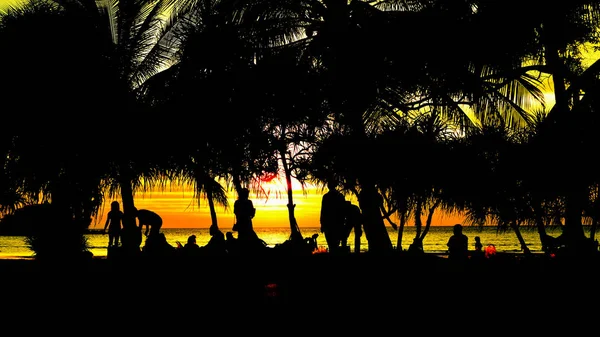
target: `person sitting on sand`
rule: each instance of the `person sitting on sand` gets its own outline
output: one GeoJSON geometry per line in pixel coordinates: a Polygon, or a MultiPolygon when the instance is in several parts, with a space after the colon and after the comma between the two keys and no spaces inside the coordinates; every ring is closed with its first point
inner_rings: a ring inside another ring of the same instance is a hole
{"type": "Polygon", "coordinates": [[[474,245],[475,249],[473,253],[472,254],[472,258],[477,259],[482,259],[480,258],[484,257],[483,246],[481,242],[481,240],[479,236],[475,236],[474,238],[475,242],[474,245]]]}
{"type": "Polygon", "coordinates": [[[175,247],[169,244],[164,233],[157,233],[151,232],[148,236],[145,245],[142,249],[142,251],[146,256],[157,257],[168,257],[172,256],[175,252],[175,247]]]}
{"type": "Polygon", "coordinates": [[[475,251],[478,252],[482,252],[483,244],[482,246],[481,240],[479,236],[475,236],[474,238],[475,242],[475,251]]]}
{"type": "Polygon", "coordinates": [[[448,249],[448,256],[450,259],[458,261],[468,259],[468,238],[462,231],[462,225],[456,224],[453,229],[453,235],[449,239],[447,243],[448,249]]]}
{"type": "Polygon", "coordinates": [[[234,237],[232,232],[227,232],[226,235],[226,239],[225,243],[227,252],[230,254],[237,254],[239,250],[239,246],[237,240],[238,239],[234,237]]]}
{"type": "Polygon", "coordinates": [[[188,237],[187,242],[183,247],[187,249],[195,249],[199,248],[199,245],[197,243],[196,239],[196,235],[192,235],[188,237]]]}
{"type": "Polygon", "coordinates": [[[211,238],[206,245],[202,247],[205,252],[211,255],[218,255],[225,254],[227,251],[225,235],[220,231],[218,227],[212,224],[209,229],[209,233],[211,236],[211,238]]]}

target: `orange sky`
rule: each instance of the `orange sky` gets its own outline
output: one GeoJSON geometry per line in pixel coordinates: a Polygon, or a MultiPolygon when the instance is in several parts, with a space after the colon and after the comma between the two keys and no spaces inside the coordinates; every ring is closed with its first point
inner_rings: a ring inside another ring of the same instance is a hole
{"type": "MultiPolygon", "coordinates": [[[[135,202],[137,209],[151,209],[163,217],[163,228],[208,228],[211,223],[209,209],[206,200],[201,200],[199,205],[192,197],[192,193],[184,191],[154,191],[136,195],[135,202]]],[[[275,182],[270,188],[272,197],[266,198],[257,198],[252,192],[250,197],[257,211],[253,222],[255,227],[289,227],[287,204],[287,198],[283,184],[275,182]]],[[[314,187],[308,188],[303,192],[299,184],[294,184],[294,200],[296,217],[299,227],[320,227],[319,220],[320,206],[323,190],[314,187]]],[[[236,198],[235,193],[230,193],[229,202],[229,209],[225,210],[222,206],[217,206],[218,226],[225,231],[232,227],[234,219],[233,214],[233,204],[236,198]]],[[[453,225],[462,221],[462,217],[447,216],[440,213],[435,218],[432,225],[453,225]]],[[[92,228],[100,229],[104,227],[108,210],[106,205],[98,220],[92,224],[92,228]]],[[[356,204],[358,204],[355,198],[346,198],[356,204]]],[[[111,199],[104,204],[110,206],[111,199]]]]}

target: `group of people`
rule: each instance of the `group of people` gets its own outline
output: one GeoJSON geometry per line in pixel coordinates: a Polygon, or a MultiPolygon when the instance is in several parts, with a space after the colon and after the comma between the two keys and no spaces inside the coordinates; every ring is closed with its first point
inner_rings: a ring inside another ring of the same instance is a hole
{"type": "MultiPolygon", "coordinates": [[[[146,229],[144,234],[147,238],[147,244],[161,241],[164,241],[164,234],[160,233],[163,221],[160,215],[150,210],[133,208],[131,215],[138,222],[133,229],[127,228],[125,217],[128,215],[121,209],[119,201],[113,201],[104,226],[103,232],[108,235],[108,245],[109,249],[123,245],[129,236],[128,232],[135,232],[139,237],[144,227],[146,229]]],[[[252,202],[249,198],[249,190],[243,187],[239,192],[238,198],[234,204],[235,224],[233,230],[238,232],[238,237],[234,238],[232,233],[228,231],[229,241],[239,240],[239,244],[247,248],[258,247],[265,247],[267,243],[260,239],[254,230],[252,220],[256,214],[256,210],[252,202]]],[[[205,248],[221,248],[221,244],[225,243],[226,237],[216,226],[211,226],[210,231],[211,239],[205,248]]],[[[197,245],[195,240],[195,236],[190,236],[186,245],[187,248],[193,248],[197,245]]]]}
{"type": "Polygon", "coordinates": [[[345,196],[337,189],[337,185],[333,180],[328,183],[328,191],[323,195],[322,199],[320,217],[320,231],[324,234],[327,244],[329,252],[333,253],[342,252],[348,252],[350,248],[347,241],[353,229],[355,232],[355,240],[360,240],[362,233],[362,227],[363,223],[361,210],[358,206],[345,199],[345,196]]]}
{"type": "MultiPolygon", "coordinates": [[[[320,217],[320,230],[324,235],[330,253],[349,252],[348,239],[351,232],[355,230],[355,240],[360,240],[363,222],[360,207],[345,199],[344,195],[338,190],[335,182],[331,181],[328,184],[328,190],[322,198],[320,217]]],[[[210,229],[211,240],[207,244],[207,248],[217,247],[221,248],[228,241],[240,240],[240,243],[253,244],[257,247],[265,247],[266,243],[258,237],[254,230],[252,221],[257,211],[249,197],[249,192],[248,188],[242,188],[239,193],[238,198],[234,203],[235,224],[233,230],[238,232],[238,237],[234,238],[232,233],[228,232],[227,237],[213,225],[210,229]]],[[[120,241],[125,240],[126,228],[124,218],[126,214],[120,209],[119,201],[112,201],[103,232],[108,233],[109,240],[108,245],[109,249],[120,245],[120,241]]],[[[140,223],[135,225],[135,229],[139,234],[145,226],[145,236],[157,239],[163,222],[161,216],[151,210],[134,208],[131,215],[140,223]]],[[[463,260],[469,257],[468,238],[462,231],[462,225],[456,224],[453,229],[453,234],[447,242],[449,258],[453,260],[463,260]]],[[[183,248],[199,248],[195,241],[196,237],[192,234],[183,248]]],[[[479,237],[475,237],[475,254],[482,253],[482,245],[479,237]]]]}
{"type": "Polygon", "coordinates": [[[126,242],[130,235],[137,236],[138,231],[140,233],[145,226],[145,236],[156,236],[160,231],[163,221],[160,215],[150,210],[144,209],[138,209],[134,207],[131,213],[131,217],[139,223],[132,228],[127,228],[127,221],[124,221],[126,214],[121,210],[119,201],[113,201],[111,204],[111,208],[107,215],[107,217],[103,231],[108,234],[109,241],[108,246],[109,248],[116,247],[126,242]]]}
{"type": "Polygon", "coordinates": [[[483,245],[479,236],[474,236],[474,251],[469,252],[468,245],[468,237],[463,232],[463,228],[461,224],[455,224],[453,228],[453,234],[449,239],[447,243],[448,251],[448,256],[451,260],[458,261],[462,261],[467,260],[470,256],[475,259],[486,258],[490,258],[496,254],[496,250],[494,244],[489,244],[484,251],[483,245]]]}

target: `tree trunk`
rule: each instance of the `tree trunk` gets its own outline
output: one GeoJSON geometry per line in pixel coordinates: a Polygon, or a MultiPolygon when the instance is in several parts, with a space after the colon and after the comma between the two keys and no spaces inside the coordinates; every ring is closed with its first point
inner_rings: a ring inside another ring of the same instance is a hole
{"type": "Polygon", "coordinates": [[[124,217],[123,216],[122,245],[127,253],[136,253],[140,251],[140,246],[142,242],[142,236],[141,229],[137,227],[135,212],[134,195],[131,175],[127,172],[122,172],[129,169],[122,169],[119,179],[124,217]]]}
{"type": "Polygon", "coordinates": [[[382,253],[391,251],[393,247],[383,219],[381,208],[383,201],[381,196],[374,185],[370,183],[361,184],[361,191],[358,197],[360,207],[363,213],[363,225],[369,248],[369,252],[382,253]]]}
{"type": "Polygon", "coordinates": [[[593,242],[596,240],[595,237],[595,233],[597,229],[598,225],[598,221],[600,214],[600,198],[598,188],[600,187],[597,185],[595,186],[596,190],[596,197],[593,203],[592,218],[592,222],[589,236],[591,241],[593,242]]]}
{"type": "Polygon", "coordinates": [[[403,210],[400,214],[400,222],[398,230],[397,245],[397,250],[402,251],[402,247],[403,231],[408,217],[406,212],[404,211],[403,210]]]}
{"type": "MultiPolygon", "coordinates": [[[[579,176],[566,173],[564,178],[570,178],[571,182],[567,191],[565,207],[565,224],[562,239],[567,246],[576,246],[585,236],[583,229],[582,218],[583,211],[586,201],[583,196],[587,197],[587,187],[583,186],[579,180],[579,176]]],[[[559,48],[552,41],[552,33],[544,32],[546,53],[545,51],[546,62],[551,69],[553,80],[555,99],[555,104],[557,108],[557,117],[555,117],[555,122],[561,125],[565,123],[567,114],[570,112],[569,103],[570,99],[567,94],[565,82],[565,73],[566,66],[560,57],[559,48]]],[[[574,150],[566,146],[566,151],[562,154],[567,162],[576,165],[576,163],[569,159],[569,155],[568,151],[574,150]]],[[[572,146],[576,146],[574,141],[572,146]]],[[[551,22],[549,27],[552,27],[551,22]]],[[[570,142],[570,139],[565,140],[570,142]]]]}
{"type": "Polygon", "coordinates": [[[533,206],[532,206],[534,214],[535,220],[535,225],[539,235],[541,244],[542,245],[542,249],[545,253],[549,253],[554,249],[552,242],[554,242],[553,238],[547,235],[545,228],[544,215],[543,209],[538,200],[532,201],[533,206]]]}
{"type": "Polygon", "coordinates": [[[354,238],[354,253],[359,254],[361,249],[361,240],[362,230],[359,228],[354,228],[355,237],[354,238]]]}
{"type": "Polygon", "coordinates": [[[520,231],[519,227],[515,221],[511,221],[510,223],[510,227],[512,228],[516,235],[524,254],[529,254],[531,253],[520,231]]]}
{"type": "Polygon", "coordinates": [[[287,161],[285,145],[282,145],[282,147],[280,150],[280,154],[284,171],[286,181],[286,185],[288,201],[287,207],[291,234],[290,235],[290,239],[295,241],[298,240],[302,241],[303,237],[298,226],[297,221],[295,217],[295,205],[293,201],[292,176],[290,168],[287,161]]]}
{"type": "Polygon", "coordinates": [[[217,217],[217,213],[216,213],[212,190],[209,187],[206,192],[207,196],[207,200],[209,207],[211,218],[211,227],[216,228],[214,229],[219,230],[217,217]]]}
{"type": "Polygon", "coordinates": [[[418,200],[415,207],[415,216],[414,214],[415,220],[415,239],[419,239],[421,235],[422,225],[422,218],[421,220],[422,213],[422,209],[423,205],[420,199],[418,199],[418,200]]]}
{"type": "Polygon", "coordinates": [[[434,204],[429,208],[425,226],[421,235],[419,239],[420,239],[421,243],[425,238],[430,229],[432,222],[433,216],[435,212],[435,209],[440,205],[441,201],[441,199],[437,199],[434,204]]]}

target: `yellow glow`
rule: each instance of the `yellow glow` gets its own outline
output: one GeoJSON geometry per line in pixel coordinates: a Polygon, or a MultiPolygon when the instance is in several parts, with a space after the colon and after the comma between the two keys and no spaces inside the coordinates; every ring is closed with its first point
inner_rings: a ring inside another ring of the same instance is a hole
{"type": "Polygon", "coordinates": [[[10,7],[17,7],[25,3],[27,1],[25,0],[0,0],[0,12],[2,12],[9,8],[10,7]]]}
{"type": "MultiPolygon", "coordinates": [[[[193,199],[193,193],[188,191],[152,191],[154,192],[138,193],[135,199],[137,209],[150,209],[161,215],[163,219],[163,228],[208,228],[211,224],[210,211],[206,200],[201,199],[199,205],[197,200],[193,199]]],[[[280,182],[273,182],[265,185],[265,190],[271,190],[270,197],[256,197],[256,194],[251,194],[251,199],[257,211],[254,221],[254,227],[289,227],[290,223],[287,205],[287,195],[283,189],[278,190],[274,187],[281,187],[280,182]]],[[[321,199],[324,192],[321,188],[313,186],[307,186],[303,192],[299,185],[296,181],[293,196],[295,205],[295,217],[300,228],[320,227],[319,219],[321,199]]],[[[226,210],[221,206],[216,206],[218,226],[222,231],[230,231],[234,221],[233,206],[236,196],[234,192],[230,192],[228,198],[230,207],[226,210]]],[[[462,217],[448,215],[439,212],[434,218],[433,225],[438,226],[449,226],[463,221],[462,217]]],[[[103,228],[108,208],[98,218],[93,224],[94,228],[103,228]]],[[[348,196],[346,199],[357,205],[356,198],[348,196]]],[[[104,205],[109,205],[112,200],[107,200],[104,205]]]]}
{"type": "MultiPolygon", "coordinates": [[[[150,209],[160,214],[163,218],[165,228],[208,228],[211,224],[210,212],[207,201],[203,199],[199,201],[193,198],[193,192],[170,192],[155,191],[136,194],[135,203],[138,209],[150,209]]],[[[251,198],[257,211],[254,221],[254,227],[289,227],[289,222],[287,194],[280,192],[276,194],[272,192],[269,197],[256,197],[251,194],[251,198]]],[[[319,188],[310,187],[303,192],[300,188],[293,191],[296,218],[300,227],[319,227],[319,219],[320,205],[322,194],[319,188]]],[[[221,206],[216,206],[218,226],[224,230],[230,229],[234,222],[233,207],[236,196],[234,192],[230,192],[228,197],[229,205],[228,210],[221,206]]],[[[106,219],[107,208],[94,223],[96,228],[102,228],[106,219]]],[[[109,205],[112,200],[107,200],[104,205],[109,205]]]]}

